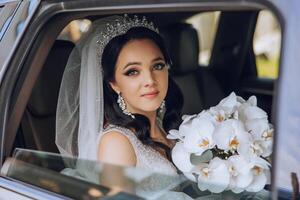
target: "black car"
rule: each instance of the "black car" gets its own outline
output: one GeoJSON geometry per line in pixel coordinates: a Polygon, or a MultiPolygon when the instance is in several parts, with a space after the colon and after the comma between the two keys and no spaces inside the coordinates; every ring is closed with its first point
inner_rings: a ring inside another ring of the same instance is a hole
{"type": "MultiPolygon", "coordinates": [[[[55,117],[59,87],[68,57],[80,35],[88,29],[90,23],[99,18],[117,14],[142,15],[146,16],[157,24],[169,50],[174,63],[170,72],[184,94],[184,114],[193,114],[216,104],[232,91],[246,98],[252,95],[256,96],[260,107],[266,111],[275,130],[272,160],[272,174],[271,185],[266,186],[264,198],[281,199],[300,199],[298,177],[300,172],[299,139],[298,141],[300,118],[300,91],[297,83],[300,72],[299,64],[300,60],[297,35],[300,35],[300,2],[296,0],[283,1],[279,0],[153,0],[146,1],[122,0],[101,1],[89,0],[1,0],[0,5],[0,154],[1,161],[0,196],[5,199],[142,199],[133,193],[116,190],[114,186],[103,186],[92,181],[74,178],[61,173],[67,163],[79,162],[74,158],[66,158],[59,155],[55,142],[55,117]]],[[[181,191],[195,198],[208,194],[196,190],[192,183],[176,180],[181,191]]],[[[96,169],[101,164],[88,161],[80,161],[96,169]]],[[[140,182],[130,180],[125,177],[128,183],[137,186],[140,182]]],[[[117,171],[124,168],[109,166],[117,171]]],[[[233,194],[232,198],[243,198],[233,194]]],[[[94,173],[101,174],[101,170],[94,173]]]]}

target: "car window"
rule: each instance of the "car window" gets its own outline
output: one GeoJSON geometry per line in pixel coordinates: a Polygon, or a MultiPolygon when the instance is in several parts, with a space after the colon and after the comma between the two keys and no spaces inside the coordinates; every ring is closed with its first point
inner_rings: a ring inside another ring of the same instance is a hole
{"type": "Polygon", "coordinates": [[[264,10],[259,13],[255,30],[253,43],[253,47],[255,55],[257,74],[258,78],[264,78],[275,79],[278,77],[279,65],[279,61],[281,41],[281,33],[280,26],[277,19],[275,17],[269,10],[264,10]]]}
{"type": "MultiPolygon", "coordinates": [[[[69,197],[77,199],[94,199],[104,197],[109,197],[119,199],[173,199],[170,197],[181,197],[181,199],[187,195],[196,198],[200,197],[211,199],[221,199],[226,198],[231,199],[255,197],[254,193],[245,192],[238,194],[224,191],[223,193],[215,194],[205,191],[198,191],[196,183],[186,178],[183,174],[179,175],[174,175],[162,174],[151,170],[129,167],[124,167],[68,157],[64,157],[58,154],[22,149],[16,149],[12,158],[7,159],[1,170],[1,174],[11,178],[17,180],[69,197]],[[105,177],[109,174],[109,178],[108,182],[105,177]]],[[[256,196],[257,198],[268,199],[270,194],[269,192],[265,191],[256,196]]]]}
{"type": "Polygon", "coordinates": [[[195,15],[186,20],[186,22],[192,24],[195,29],[197,30],[199,39],[199,45],[200,49],[199,56],[199,65],[202,66],[208,66],[215,38],[219,20],[220,13],[219,11],[215,11],[213,12],[206,12],[195,15]]]}

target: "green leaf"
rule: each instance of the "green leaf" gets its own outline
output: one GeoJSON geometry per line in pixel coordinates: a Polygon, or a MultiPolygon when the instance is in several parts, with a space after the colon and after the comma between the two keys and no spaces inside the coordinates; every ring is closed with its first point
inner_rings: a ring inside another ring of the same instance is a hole
{"type": "Polygon", "coordinates": [[[213,157],[213,154],[211,150],[207,150],[200,155],[202,156],[194,155],[196,154],[191,154],[191,163],[195,165],[202,163],[206,163],[210,161],[213,157]]]}

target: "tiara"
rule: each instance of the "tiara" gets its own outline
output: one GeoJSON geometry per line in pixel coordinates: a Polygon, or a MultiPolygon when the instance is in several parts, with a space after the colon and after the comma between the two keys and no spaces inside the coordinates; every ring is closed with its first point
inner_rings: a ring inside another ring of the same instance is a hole
{"type": "Polygon", "coordinates": [[[125,13],[124,17],[116,19],[109,23],[107,23],[105,29],[101,33],[97,41],[99,45],[99,53],[102,54],[105,47],[109,42],[111,39],[117,36],[124,34],[130,29],[134,27],[144,27],[156,32],[157,33],[159,33],[158,29],[154,27],[154,26],[153,22],[148,22],[145,16],[143,16],[141,20],[136,15],[132,18],[131,18],[126,14],[125,13]]]}

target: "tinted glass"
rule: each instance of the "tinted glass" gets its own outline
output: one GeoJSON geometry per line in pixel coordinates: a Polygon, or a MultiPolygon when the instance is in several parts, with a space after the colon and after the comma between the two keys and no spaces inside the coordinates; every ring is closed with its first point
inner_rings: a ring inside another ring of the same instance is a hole
{"type": "Polygon", "coordinates": [[[253,198],[268,199],[269,195],[269,191],[265,190],[258,193],[253,193],[245,192],[237,194],[227,191],[217,194],[206,191],[200,191],[195,183],[189,180],[182,175],[172,176],[138,168],[123,167],[96,162],[85,160],[81,160],[73,158],[63,157],[57,154],[20,149],[16,149],[12,158],[7,159],[1,170],[1,174],[60,194],[77,199],[96,199],[100,197],[132,199],[166,199],[183,198],[192,199],[201,197],[217,199],[225,199],[223,198],[236,199],[253,198]],[[110,181],[105,181],[106,178],[110,181]]]}

